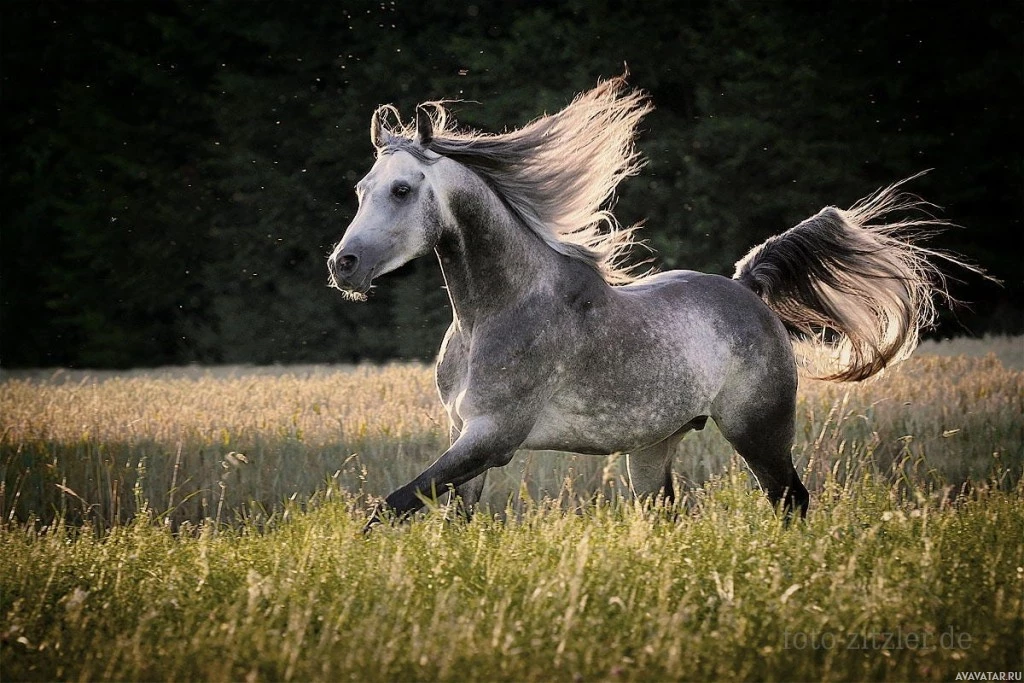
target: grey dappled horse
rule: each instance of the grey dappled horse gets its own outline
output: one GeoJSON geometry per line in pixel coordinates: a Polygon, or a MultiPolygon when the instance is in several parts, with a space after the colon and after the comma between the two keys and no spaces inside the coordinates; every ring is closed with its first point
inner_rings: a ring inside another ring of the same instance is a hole
{"type": "MultiPolygon", "coordinates": [[[[453,487],[468,512],[478,501],[487,469],[506,465],[520,447],[592,454],[627,453],[629,482],[635,496],[672,495],[671,460],[678,441],[711,418],[748,465],[772,503],[805,515],[809,496],[792,463],[797,367],[790,335],[810,337],[837,350],[839,360],[828,380],[862,381],[913,352],[919,329],[934,319],[933,293],[945,293],[941,274],[928,259],[943,255],[914,245],[909,237],[935,221],[929,217],[882,225],[877,219],[893,210],[919,209],[924,203],[889,186],[845,211],[831,207],[755,248],[739,262],[733,279],[686,270],[636,276],[624,265],[634,230],[621,228],[606,209],[618,183],[640,167],[632,142],[637,124],[650,108],[645,98],[618,78],[601,83],[560,111],[513,131],[494,135],[456,129],[441,102],[417,106],[414,126],[385,125],[397,110],[385,105],[372,114],[371,138],[378,155],[370,172],[356,185],[359,211],[329,258],[330,283],[351,298],[363,299],[376,278],[432,251],[438,256],[455,318],[443,339],[436,367],[436,384],[450,421],[451,447],[412,481],[387,496],[384,507],[400,517],[422,507],[424,499],[453,487]]],[[[366,528],[381,519],[378,509],[366,528]]]]}

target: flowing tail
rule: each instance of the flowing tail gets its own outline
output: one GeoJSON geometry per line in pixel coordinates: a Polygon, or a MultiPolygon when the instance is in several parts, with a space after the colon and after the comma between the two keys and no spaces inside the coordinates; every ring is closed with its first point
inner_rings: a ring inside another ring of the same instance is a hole
{"type": "Polygon", "coordinates": [[[779,316],[794,337],[810,337],[820,346],[834,347],[840,360],[834,373],[821,378],[836,381],[861,381],[908,357],[917,346],[919,331],[933,324],[936,316],[935,298],[951,301],[946,285],[946,277],[934,262],[941,260],[983,275],[981,270],[947,253],[926,248],[916,242],[951,224],[931,216],[926,210],[933,205],[898,189],[918,174],[876,192],[845,211],[832,206],[756,247],[737,263],[734,278],[755,292],[779,316]],[[918,216],[887,223],[880,220],[894,212],[918,216]]]}

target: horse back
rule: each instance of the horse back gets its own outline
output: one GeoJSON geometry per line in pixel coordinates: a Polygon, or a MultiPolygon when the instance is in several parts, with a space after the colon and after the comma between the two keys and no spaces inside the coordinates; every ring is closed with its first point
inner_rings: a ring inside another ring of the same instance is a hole
{"type": "Polygon", "coordinates": [[[752,290],[736,281],[722,276],[692,271],[666,271],[613,290],[618,300],[615,312],[608,316],[617,318],[616,327],[649,327],[653,333],[645,334],[653,353],[663,353],[672,358],[669,362],[682,366],[681,375],[690,377],[695,399],[719,400],[724,392],[729,395],[744,393],[749,386],[769,386],[785,395],[796,393],[796,367],[791,340],[783,322],[752,290]]]}

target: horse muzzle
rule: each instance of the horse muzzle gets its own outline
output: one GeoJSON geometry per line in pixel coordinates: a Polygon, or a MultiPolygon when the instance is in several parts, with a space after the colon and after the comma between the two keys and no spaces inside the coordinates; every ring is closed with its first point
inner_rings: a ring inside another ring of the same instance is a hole
{"type": "Polygon", "coordinates": [[[368,252],[372,250],[357,249],[337,249],[328,260],[329,278],[330,285],[355,298],[362,298],[369,290],[376,272],[378,259],[368,252]]]}

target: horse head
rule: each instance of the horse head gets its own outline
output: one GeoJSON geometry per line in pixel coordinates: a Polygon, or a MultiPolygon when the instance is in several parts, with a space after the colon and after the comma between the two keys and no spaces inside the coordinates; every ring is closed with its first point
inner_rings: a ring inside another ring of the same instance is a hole
{"type": "Polygon", "coordinates": [[[434,186],[437,179],[436,162],[443,158],[427,149],[433,134],[433,124],[427,109],[417,106],[415,135],[410,138],[393,133],[383,123],[382,114],[394,112],[392,107],[382,107],[373,113],[370,128],[371,141],[377,151],[377,159],[370,172],[358,182],[355,189],[359,203],[358,211],[328,260],[330,286],[337,288],[351,298],[364,299],[375,278],[394,270],[411,260],[432,251],[440,235],[440,213],[437,193],[434,186]]]}

